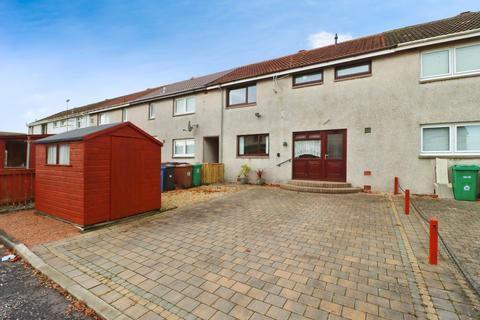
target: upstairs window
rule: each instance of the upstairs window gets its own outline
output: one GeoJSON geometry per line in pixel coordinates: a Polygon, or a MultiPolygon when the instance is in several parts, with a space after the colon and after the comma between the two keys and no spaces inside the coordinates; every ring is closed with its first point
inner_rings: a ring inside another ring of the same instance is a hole
{"type": "Polygon", "coordinates": [[[47,164],[50,165],[69,165],[70,163],[70,145],[66,144],[54,144],[50,145],[47,145],[47,164]]]}
{"type": "Polygon", "coordinates": [[[461,46],[450,48],[445,48],[433,51],[423,52],[421,55],[421,79],[447,78],[456,76],[480,73],[480,44],[461,46]]]}
{"type": "Polygon", "coordinates": [[[122,111],[122,122],[124,122],[128,121],[128,112],[127,108],[123,108],[122,111]]]}
{"type": "Polygon", "coordinates": [[[195,97],[187,97],[183,98],[180,98],[175,100],[174,107],[174,115],[180,115],[191,114],[195,113],[196,105],[195,97]]]}
{"type": "Polygon", "coordinates": [[[480,44],[476,44],[478,45],[474,45],[459,47],[455,48],[455,72],[458,73],[476,72],[480,71],[480,44]]]}
{"type": "Polygon", "coordinates": [[[109,118],[107,113],[105,112],[101,113],[100,113],[98,117],[99,117],[99,121],[98,121],[100,125],[107,124],[109,123],[109,118]]]}
{"type": "Polygon", "coordinates": [[[58,121],[54,121],[53,123],[53,127],[56,128],[59,126],[59,122],[58,121]]]}
{"type": "Polygon", "coordinates": [[[335,70],[335,78],[336,80],[341,79],[346,79],[358,77],[358,76],[369,75],[371,74],[371,62],[369,62],[371,61],[365,62],[336,67],[335,70]]]}
{"type": "Polygon", "coordinates": [[[442,50],[440,51],[430,52],[422,54],[422,78],[426,78],[438,76],[446,75],[450,74],[450,50],[442,50]]]}
{"type": "Polygon", "coordinates": [[[321,71],[317,71],[299,74],[293,76],[293,87],[298,86],[314,84],[319,84],[323,83],[323,70],[319,70],[321,71]]]}
{"type": "Polygon", "coordinates": [[[228,106],[236,106],[243,105],[252,104],[256,103],[256,85],[253,85],[249,86],[238,88],[228,90],[228,106]]]}
{"type": "Polygon", "coordinates": [[[76,120],[76,126],[77,128],[81,128],[82,126],[83,121],[83,117],[77,117],[76,120]]]}
{"type": "Polygon", "coordinates": [[[194,157],[195,155],[195,140],[193,139],[176,139],[178,140],[173,140],[173,156],[176,157],[194,157]]]}
{"type": "Polygon", "coordinates": [[[268,156],[269,152],[269,134],[256,134],[254,135],[246,135],[238,136],[238,149],[237,156],[268,156]]]}
{"type": "Polygon", "coordinates": [[[148,119],[151,120],[155,119],[156,113],[156,109],[155,105],[151,103],[150,105],[149,103],[148,110],[148,119]]]}

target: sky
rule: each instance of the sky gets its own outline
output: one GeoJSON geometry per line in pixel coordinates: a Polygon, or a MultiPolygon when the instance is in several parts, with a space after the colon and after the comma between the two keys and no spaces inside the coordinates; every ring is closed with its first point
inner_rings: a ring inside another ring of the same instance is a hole
{"type": "Polygon", "coordinates": [[[0,131],[27,132],[25,124],[65,109],[68,98],[70,108],[129,93],[223,70],[329,44],[337,32],[341,41],[405,26],[453,16],[464,11],[479,11],[480,7],[478,0],[416,0],[412,1],[390,0],[377,1],[315,0],[171,0],[128,0],[22,1],[0,0],[0,131]]]}

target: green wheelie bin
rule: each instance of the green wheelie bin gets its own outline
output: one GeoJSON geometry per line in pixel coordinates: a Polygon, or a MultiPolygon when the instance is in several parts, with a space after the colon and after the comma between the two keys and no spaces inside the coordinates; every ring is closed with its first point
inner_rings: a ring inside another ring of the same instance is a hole
{"type": "Polygon", "coordinates": [[[193,165],[193,175],[192,182],[193,186],[200,186],[202,181],[202,164],[200,163],[198,163],[193,165]]]}
{"type": "Polygon", "coordinates": [[[452,168],[452,177],[454,197],[456,200],[469,201],[476,201],[478,192],[477,191],[477,185],[478,171],[480,171],[480,166],[474,165],[454,165],[452,168]]]}

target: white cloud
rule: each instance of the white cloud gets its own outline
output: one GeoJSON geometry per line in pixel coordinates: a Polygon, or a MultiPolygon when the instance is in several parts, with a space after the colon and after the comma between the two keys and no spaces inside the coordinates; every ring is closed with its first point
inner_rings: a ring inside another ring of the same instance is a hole
{"type": "MultiPolygon", "coordinates": [[[[335,38],[334,40],[335,34],[336,33],[333,33],[325,31],[321,31],[310,35],[309,34],[308,41],[311,48],[316,48],[326,46],[332,44],[334,44],[335,38]]],[[[349,40],[353,39],[352,35],[347,33],[348,34],[338,34],[338,42],[346,41],[349,40]]]]}

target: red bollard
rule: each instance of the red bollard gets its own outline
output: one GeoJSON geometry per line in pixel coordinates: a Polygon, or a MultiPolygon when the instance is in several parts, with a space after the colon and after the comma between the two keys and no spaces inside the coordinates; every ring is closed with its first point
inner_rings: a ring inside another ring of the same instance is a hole
{"type": "Polygon", "coordinates": [[[399,181],[398,177],[394,177],[394,195],[398,195],[399,193],[399,181]]]}
{"type": "Polygon", "coordinates": [[[438,257],[438,221],[434,219],[430,219],[430,238],[429,259],[429,263],[433,265],[437,265],[438,257]]]}
{"type": "Polygon", "coordinates": [[[410,211],[410,191],[411,190],[407,189],[405,191],[405,205],[404,203],[405,210],[405,214],[408,215],[409,215],[410,211]]]}

